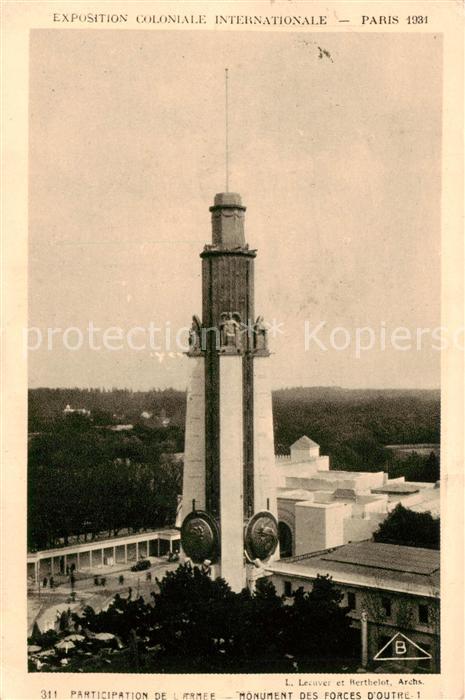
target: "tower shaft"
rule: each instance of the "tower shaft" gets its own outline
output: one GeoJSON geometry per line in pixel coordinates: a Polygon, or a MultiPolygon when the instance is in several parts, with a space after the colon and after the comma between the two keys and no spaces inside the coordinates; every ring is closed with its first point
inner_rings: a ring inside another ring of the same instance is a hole
{"type": "Polygon", "coordinates": [[[247,249],[245,245],[232,250],[220,245],[205,250],[202,254],[203,306],[203,315],[202,322],[205,340],[205,393],[207,397],[205,419],[206,441],[206,501],[208,510],[215,515],[220,514],[219,491],[219,468],[220,408],[219,404],[220,388],[220,360],[224,355],[221,350],[222,339],[221,328],[226,314],[233,313],[239,325],[239,346],[236,350],[242,361],[242,400],[244,483],[244,513],[246,517],[252,515],[253,507],[253,404],[252,367],[254,308],[254,264],[255,252],[247,249]]]}
{"type": "Polygon", "coordinates": [[[202,250],[202,321],[195,316],[191,334],[191,348],[189,354],[196,362],[188,394],[183,497],[183,514],[201,508],[218,523],[221,541],[221,574],[238,591],[245,583],[244,544],[244,524],[258,511],[266,509],[276,515],[276,495],[273,476],[274,472],[273,432],[267,358],[266,331],[261,316],[254,322],[254,262],[257,252],[248,248],[244,233],[244,207],[238,194],[222,193],[215,196],[214,204],[210,209],[212,216],[212,242],[202,250]]]}

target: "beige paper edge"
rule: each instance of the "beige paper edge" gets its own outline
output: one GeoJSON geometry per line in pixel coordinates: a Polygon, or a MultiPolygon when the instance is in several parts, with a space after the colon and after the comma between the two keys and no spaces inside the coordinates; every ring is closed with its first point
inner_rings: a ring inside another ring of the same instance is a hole
{"type": "MultiPolygon", "coordinates": [[[[28,674],[26,660],[26,526],[27,366],[22,351],[22,329],[27,326],[27,169],[28,33],[30,28],[51,28],[51,11],[75,11],[77,6],[91,12],[127,11],[202,12],[212,16],[221,5],[222,11],[233,12],[233,3],[202,2],[126,3],[77,3],[3,2],[3,150],[4,166],[2,226],[3,256],[2,438],[2,685],[0,697],[5,700],[41,698],[41,691],[57,692],[57,698],[70,698],[72,690],[147,691],[152,699],[155,692],[167,692],[167,698],[182,697],[182,692],[214,692],[216,698],[238,698],[238,691],[285,691],[284,677],[276,675],[238,676],[168,676],[105,674],[28,674]]],[[[381,3],[249,2],[234,3],[234,13],[253,14],[290,14],[292,9],[300,14],[333,14],[338,12],[355,17],[365,14],[429,14],[430,22],[427,26],[363,27],[365,32],[442,32],[444,36],[444,105],[442,235],[442,326],[455,327],[463,325],[463,46],[464,8],[462,2],[445,0],[411,3],[391,2],[381,3]]],[[[464,468],[463,407],[463,352],[452,348],[442,354],[442,463],[449,465],[443,480],[441,511],[443,528],[442,566],[442,671],[440,676],[422,676],[421,698],[463,698],[463,472],[464,468]]],[[[355,24],[349,26],[332,24],[317,31],[363,31],[355,24]]],[[[338,692],[338,681],[349,677],[334,675],[330,690],[338,692]]],[[[417,697],[415,687],[410,697],[417,697]]]]}

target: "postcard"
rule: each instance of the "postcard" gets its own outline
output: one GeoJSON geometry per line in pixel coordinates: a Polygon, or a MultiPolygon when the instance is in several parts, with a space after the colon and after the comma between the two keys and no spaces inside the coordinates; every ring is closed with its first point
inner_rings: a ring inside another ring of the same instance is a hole
{"type": "Polygon", "coordinates": [[[3,27],[3,394],[2,697],[6,700],[416,700],[463,698],[463,4],[458,2],[196,2],[3,2],[3,27]]]}

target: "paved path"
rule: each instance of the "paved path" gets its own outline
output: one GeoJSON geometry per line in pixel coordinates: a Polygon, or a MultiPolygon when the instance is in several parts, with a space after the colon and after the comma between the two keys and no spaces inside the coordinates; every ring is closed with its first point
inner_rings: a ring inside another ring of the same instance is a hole
{"type": "MultiPolygon", "coordinates": [[[[72,589],[68,581],[52,589],[42,588],[39,595],[36,588],[28,598],[28,634],[31,633],[34,622],[38,623],[39,629],[43,632],[54,627],[57,614],[69,608],[73,611],[80,611],[88,604],[97,612],[108,606],[117,592],[124,596],[128,595],[131,587],[133,598],[142,596],[147,603],[151,598],[150,593],[157,588],[155,578],[162,578],[166,572],[176,569],[179,563],[170,563],[165,559],[152,559],[152,568],[142,571],[134,572],[130,571],[130,565],[117,565],[113,567],[100,567],[85,578],[78,578],[75,583],[76,602],[71,602],[70,597],[72,589]],[[105,586],[101,587],[94,584],[94,576],[106,579],[105,586]],[[149,571],[152,575],[152,580],[148,581],[145,574],[149,571]],[[124,584],[119,584],[119,575],[124,575],[124,584]]],[[[81,577],[84,572],[78,572],[81,577]]]]}

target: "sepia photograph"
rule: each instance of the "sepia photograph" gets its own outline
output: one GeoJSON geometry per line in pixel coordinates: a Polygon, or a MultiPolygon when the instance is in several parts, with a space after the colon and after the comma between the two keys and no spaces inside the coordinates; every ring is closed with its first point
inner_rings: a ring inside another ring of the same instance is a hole
{"type": "Polygon", "coordinates": [[[29,362],[27,563],[28,671],[108,673],[438,673],[440,669],[440,350],[449,342],[440,321],[442,42],[440,35],[280,35],[183,32],[38,30],[30,34],[29,149],[29,325],[23,339],[29,362]]]}
{"type": "Polygon", "coordinates": [[[463,227],[463,5],[452,1],[352,2],[242,1],[34,2],[2,2],[2,319],[0,428],[2,506],[0,696],[6,700],[430,700],[463,698],[463,416],[464,412],[463,227]]]}
{"type": "MultiPolygon", "coordinates": [[[[61,29],[30,31],[29,142],[28,324],[23,338],[28,367],[27,567],[27,652],[29,673],[323,673],[428,674],[440,672],[441,349],[459,340],[441,326],[441,252],[442,34],[281,33],[176,31],[61,29]]],[[[145,13],[141,25],[164,20],[145,13]]]]}

